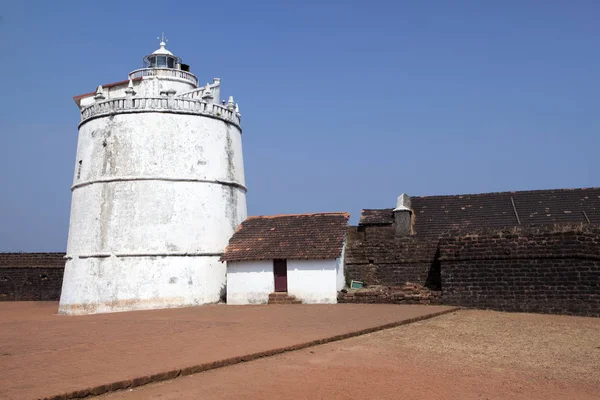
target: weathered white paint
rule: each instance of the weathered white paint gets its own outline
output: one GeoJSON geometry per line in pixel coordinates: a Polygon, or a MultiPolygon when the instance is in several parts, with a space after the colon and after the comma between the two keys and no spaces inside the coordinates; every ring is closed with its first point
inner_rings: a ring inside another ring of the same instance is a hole
{"type": "Polygon", "coordinates": [[[88,105],[82,104],[82,122],[80,126],[75,167],[66,266],[59,313],[76,314],[185,306],[216,302],[226,289],[225,265],[217,261],[238,224],[246,218],[246,205],[241,133],[238,124],[229,122],[225,116],[203,112],[190,112],[187,105],[177,107],[167,101],[166,107],[144,97],[155,99],[167,90],[188,91],[195,87],[188,81],[168,76],[145,76],[134,85],[136,100],[146,108],[134,112],[132,97],[125,94],[126,84],[109,92],[110,98],[88,105]],[[113,97],[120,91],[124,94],[122,100],[113,97]]]}
{"type": "Polygon", "coordinates": [[[129,79],[134,79],[142,76],[139,86],[138,92],[140,96],[145,96],[149,97],[155,94],[159,94],[161,90],[165,90],[172,89],[179,93],[187,92],[197,87],[195,83],[197,80],[195,76],[189,72],[170,69],[150,68],[146,68],[129,73],[129,79]],[[152,76],[152,73],[157,74],[152,76]]]}
{"type": "Polygon", "coordinates": [[[288,294],[294,296],[298,299],[307,304],[314,303],[337,303],[337,295],[338,269],[339,259],[317,260],[291,260],[287,259],[287,272],[288,294]]]}
{"type": "Polygon", "coordinates": [[[338,292],[343,289],[346,285],[345,276],[345,258],[346,242],[345,240],[342,249],[341,255],[336,261],[336,273],[337,275],[336,288],[338,292]]]}
{"type": "Polygon", "coordinates": [[[63,289],[60,302],[60,313],[73,315],[188,306],[217,303],[225,292],[225,265],[218,261],[220,256],[206,257],[112,257],[102,258],[94,257],[85,259],[77,258],[67,261],[63,281],[63,289]]]}
{"type": "Polygon", "coordinates": [[[227,304],[239,305],[252,304],[268,304],[268,295],[274,291],[273,260],[263,260],[259,261],[249,261],[227,262],[227,304]]]}

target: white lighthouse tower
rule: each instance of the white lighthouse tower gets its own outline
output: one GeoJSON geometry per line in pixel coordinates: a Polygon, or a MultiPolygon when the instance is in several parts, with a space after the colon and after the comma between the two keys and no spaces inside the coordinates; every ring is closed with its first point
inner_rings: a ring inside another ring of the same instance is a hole
{"type": "Polygon", "coordinates": [[[246,205],[239,108],[232,97],[220,104],[220,80],[215,78],[212,83],[199,87],[197,78],[181,60],[166,49],[164,36],[159,49],[144,58],[144,68],[131,72],[125,81],[97,87],[97,91],[74,98],[81,110],[65,271],[59,310],[60,314],[82,314],[189,306],[218,302],[225,291],[226,267],[219,259],[238,224],[246,218],[246,205]]]}

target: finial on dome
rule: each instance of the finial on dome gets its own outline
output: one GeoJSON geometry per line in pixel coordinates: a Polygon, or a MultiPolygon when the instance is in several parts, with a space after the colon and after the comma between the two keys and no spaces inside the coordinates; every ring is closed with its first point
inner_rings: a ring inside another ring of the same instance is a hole
{"type": "Polygon", "coordinates": [[[165,37],[164,32],[162,32],[161,37],[157,37],[158,40],[160,40],[160,46],[164,48],[166,46],[166,42],[168,42],[168,39],[165,37]]]}
{"type": "Polygon", "coordinates": [[[157,40],[160,40],[160,48],[153,52],[152,54],[157,55],[173,55],[170,51],[166,49],[166,44],[168,41],[163,32],[161,37],[157,37],[157,40]]]}
{"type": "Polygon", "coordinates": [[[229,109],[233,109],[235,108],[235,104],[233,96],[229,96],[228,102],[227,104],[227,108],[229,109]]]}

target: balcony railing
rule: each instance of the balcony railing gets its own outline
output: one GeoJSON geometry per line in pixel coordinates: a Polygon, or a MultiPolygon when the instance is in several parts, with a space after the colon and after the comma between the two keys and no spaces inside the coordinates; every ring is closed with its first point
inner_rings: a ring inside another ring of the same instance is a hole
{"type": "Polygon", "coordinates": [[[107,115],[116,114],[123,112],[142,112],[161,111],[166,112],[170,111],[185,114],[190,114],[205,115],[221,119],[239,126],[240,124],[240,119],[237,113],[233,110],[219,104],[209,103],[195,99],[186,99],[171,97],[142,97],[138,98],[134,97],[129,98],[128,97],[111,99],[96,103],[81,110],[81,124],[89,119],[107,115]]]}
{"type": "Polygon", "coordinates": [[[192,83],[196,86],[198,86],[198,80],[195,75],[189,72],[181,70],[176,69],[162,68],[145,68],[143,69],[139,69],[134,71],[129,74],[129,79],[134,79],[142,77],[151,76],[168,77],[172,77],[181,79],[186,80],[192,83]]]}

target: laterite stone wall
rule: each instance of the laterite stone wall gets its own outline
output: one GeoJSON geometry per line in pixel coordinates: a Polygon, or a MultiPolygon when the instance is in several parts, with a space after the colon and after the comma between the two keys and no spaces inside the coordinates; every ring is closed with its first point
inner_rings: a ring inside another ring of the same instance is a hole
{"type": "Polygon", "coordinates": [[[396,237],[394,225],[384,225],[380,226],[350,226],[347,231],[347,244],[345,256],[345,272],[348,280],[358,280],[370,285],[401,286],[408,282],[415,283],[436,290],[440,286],[439,263],[437,259],[437,249],[438,239],[433,239],[413,237],[396,237]]]}
{"type": "Polygon", "coordinates": [[[441,238],[439,246],[442,284],[442,296],[444,304],[509,311],[580,315],[587,316],[600,316],[600,229],[596,227],[548,227],[544,228],[513,229],[508,231],[473,233],[441,238]]]}
{"type": "Polygon", "coordinates": [[[60,297],[64,268],[64,253],[0,253],[0,301],[57,301],[60,297]]]}

